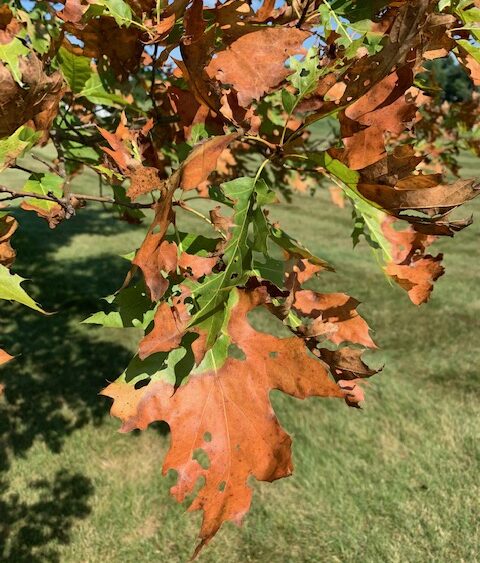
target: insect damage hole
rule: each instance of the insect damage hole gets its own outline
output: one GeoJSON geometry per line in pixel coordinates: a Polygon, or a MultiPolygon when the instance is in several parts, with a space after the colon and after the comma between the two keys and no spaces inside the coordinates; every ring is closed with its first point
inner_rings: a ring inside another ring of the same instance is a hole
{"type": "Polygon", "coordinates": [[[197,448],[194,452],[192,458],[197,461],[202,468],[206,470],[210,468],[210,461],[208,455],[203,449],[199,448],[197,448]]]}

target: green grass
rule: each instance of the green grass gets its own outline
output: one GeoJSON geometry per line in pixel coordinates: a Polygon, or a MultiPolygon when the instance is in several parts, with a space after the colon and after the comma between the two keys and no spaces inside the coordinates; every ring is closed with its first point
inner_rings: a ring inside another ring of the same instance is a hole
{"type": "MultiPolygon", "coordinates": [[[[251,510],[242,528],[227,524],[200,557],[201,562],[472,562],[480,559],[478,385],[480,296],[478,291],[480,223],[435,246],[446,253],[447,274],[437,282],[431,301],[420,309],[413,306],[401,290],[387,283],[366,246],[351,250],[349,210],[334,209],[323,195],[313,199],[297,196],[291,205],[274,210],[271,214],[321,256],[336,264],[337,274],[324,274],[315,284],[318,289],[349,292],[362,301],[361,311],[375,330],[380,349],[375,361],[387,363],[383,372],[369,382],[364,410],[348,409],[341,401],[314,399],[301,402],[279,394],[272,396],[279,418],[294,439],[294,476],[272,484],[252,483],[255,493],[251,510]]],[[[136,248],[146,229],[108,219],[101,207],[92,205],[53,232],[31,213],[17,212],[21,227],[13,242],[19,253],[15,271],[33,280],[28,286],[46,309],[58,313],[46,318],[15,305],[1,304],[2,347],[20,356],[0,372],[6,395],[0,402],[0,560],[12,562],[183,562],[192,554],[200,514],[189,514],[167,494],[175,477],[161,477],[161,464],[170,440],[160,425],[141,433],[117,434],[118,422],[108,417],[108,401],[96,394],[120,373],[132,354],[139,334],[80,325],[79,321],[98,308],[98,299],[116,290],[126,271],[126,262],[117,256],[136,248]]],[[[92,176],[77,177],[75,189],[82,191],[92,188],[92,176]]],[[[464,159],[465,174],[477,175],[478,161],[464,159]]],[[[479,213],[479,203],[472,203],[468,211],[479,213]]]]}

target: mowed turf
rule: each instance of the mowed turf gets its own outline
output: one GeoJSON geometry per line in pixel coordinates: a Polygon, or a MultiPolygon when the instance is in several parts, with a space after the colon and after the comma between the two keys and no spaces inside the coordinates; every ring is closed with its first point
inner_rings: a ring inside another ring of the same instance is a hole
{"type": "MultiPolygon", "coordinates": [[[[322,291],[346,291],[362,301],[361,311],[373,329],[381,351],[370,356],[376,364],[386,363],[383,372],[369,382],[364,410],[349,409],[342,401],[321,399],[299,401],[274,392],[272,399],[280,421],[294,439],[294,476],[272,484],[251,482],[255,492],[251,509],[242,528],[227,523],[199,559],[203,562],[471,562],[480,560],[479,442],[480,424],[478,409],[480,344],[480,298],[479,221],[451,240],[438,241],[434,250],[445,252],[446,275],[438,281],[430,303],[417,309],[400,289],[387,283],[366,243],[352,250],[350,211],[334,208],[325,194],[315,197],[295,196],[292,204],[272,209],[272,216],[319,255],[336,265],[337,273],[322,275],[313,286],[322,291]]],[[[178,505],[168,494],[176,476],[161,477],[161,464],[170,441],[165,426],[155,425],[143,433],[118,434],[118,421],[108,417],[109,401],[96,395],[106,383],[119,375],[134,352],[139,333],[79,325],[80,321],[99,308],[99,299],[115,291],[129,266],[120,256],[137,247],[146,229],[111,220],[101,206],[91,205],[53,232],[31,213],[16,212],[21,226],[13,241],[19,253],[15,271],[32,280],[27,285],[45,308],[57,314],[45,318],[16,305],[1,303],[2,346],[19,357],[0,371],[6,394],[0,402],[0,560],[15,562],[184,562],[192,554],[201,515],[186,513],[187,505],[178,505]]],[[[76,179],[74,190],[95,190],[94,178],[88,174],[76,179]]],[[[478,176],[478,161],[464,158],[464,175],[478,176]]],[[[464,214],[480,213],[480,203],[470,204],[464,214]]],[[[266,319],[256,317],[255,325],[266,328],[266,319]]]]}

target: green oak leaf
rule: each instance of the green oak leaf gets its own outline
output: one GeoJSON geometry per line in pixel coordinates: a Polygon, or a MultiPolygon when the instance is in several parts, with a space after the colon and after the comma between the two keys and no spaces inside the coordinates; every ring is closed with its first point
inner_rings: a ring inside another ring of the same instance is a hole
{"type": "Polygon", "coordinates": [[[292,93],[285,89],[282,89],[281,95],[282,99],[282,103],[283,107],[288,114],[292,114],[295,108],[296,104],[296,98],[292,93]]]}
{"type": "Polygon", "coordinates": [[[96,0],[90,3],[89,12],[93,7],[93,12],[96,13],[97,11],[103,15],[113,17],[118,25],[128,27],[133,23],[133,16],[132,11],[128,3],[123,0],[96,0]]]}
{"type": "Polygon", "coordinates": [[[24,86],[21,79],[20,62],[20,57],[28,54],[29,50],[18,38],[14,38],[13,40],[5,44],[0,43],[0,61],[3,61],[8,67],[15,81],[22,87],[24,86]]]}
{"type": "Polygon", "coordinates": [[[260,278],[270,281],[280,288],[284,285],[285,267],[285,261],[276,259],[266,255],[262,256],[261,260],[254,255],[253,265],[254,271],[260,278]]]}
{"type": "Polygon", "coordinates": [[[192,318],[191,325],[197,325],[207,332],[207,347],[214,344],[224,320],[224,307],[230,291],[239,284],[244,283],[246,275],[251,266],[251,251],[248,247],[247,242],[249,226],[252,219],[250,213],[254,204],[255,180],[247,177],[241,177],[221,185],[226,197],[234,203],[234,225],[230,232],[230,237],[224,250],[223,259],[225,263],[225,270],[206,276],[202,283],[196,283],[191,290],[197,306],[197,310],[192,318]]]}
{"type": "Polygon", "coordinates": [[[67,81],[73,93],[77,94],[81,92],[92,75],[94,71],[91,67],[91,62],[90,58],[84,56],[76,55],[72,53],[64,47],[60,47],[57,57],[62,73],[67,81]]]}
{"type": "Polygon", "coordinates": [[[352,233],[352,238],[354,246],[358,244],[360,236],[363,235],[368,244],[376,251],[378,251],[382,262],[386,263],[392,260],[391,251],[391,245],[385,236],[382,229],[382,223],[385,217],[384,213],[372,205],[366,200],[360,197],[353,191],[347,189],[346,194],[353,203],[353,209],[354,229],[352,233]]]}
{"type": "MultiPolygon", "coordinates": [[[[63,178],[55,174],[49,172],[47,173],[35,173],[31,175],[25,184],[23,189],[27,192],[32,192],[41,195],[53,194],[57,198],[61,198],[63,194],[63,189],[62,189],[64,181],[63,178]]],[[[31,198],[27,198],[25,202],[38,208],[48,211],[58,204],[51,201],[31,198]]]]}
{"type": "Polygon", "coordinates": [[[93,314],[82,322],[86,324],[95,324],[100,325],[106,328],[141,328],[146,329],[152,321],[155,313],[155,309],[145,289],[145,284],[142,282],[136,285],[122,289],[118,294],[110,296],[104,299],[111,305],[115,306],[116,310],[108,312],[100,311],[93,314]]]}
{"type": "Polygon", "coordinates": [[[329,271],[333,271],[333,267],[325,261],[311,253],[311,252],[290,236],[280,228],[271,226],[269,235],[271,240],[281,248],[286,251],[291,255],[302,259],[306,259],[313,264],[320,266],[329,271]]]}
{"type": "Polygon", "coordinates": [[[98,73],[93,73],[85,83],[83,88],[79,93],[79,95],[87,98],[92,103],[101,105],[110,106],[122,105],[125,106],[130,104],[122,97],[116,94],[108,92],[105,88],[98,73]]]}
{"type": "Polygon", "coordinates": [[[17,274],[12,274],[8,268],[1,264],[0,265],[0,299],[15,301],[42,313],[46,313],[27,293],[21,286],[21,283],[26,280],[17,274]]]}
{"type": "MultiPolygon", "coordinates": [[[[314,47],[310,47],[303,60],[299,60],[294,57],[290,59],[289,64],[290,68],[294,69],[294,72],[287,77],[287,80],[295,87],[298,92],[297,100],[295,104],[296,105],[300,99],[312,93],[316,88],[322,72],[318,55],[318,49],[314,47]]],[[[282,101],[283,99],[283,91],[282,93],[282,101]]]]}
{"type": "Polygon", "coordinates": [[[21,156],[39,140],[41,134],[26,126],[21,126],[10,136],[0,140],[0,172],[1,172],[10,166],[17,158],[21,156]]]}

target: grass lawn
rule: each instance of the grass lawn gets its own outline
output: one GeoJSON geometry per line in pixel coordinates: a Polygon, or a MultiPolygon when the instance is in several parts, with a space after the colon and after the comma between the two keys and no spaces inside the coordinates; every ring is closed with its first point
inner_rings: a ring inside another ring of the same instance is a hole
{"type": "MultiPolygon", "coordinates": [[[[251,511],[241,528],[227,524],[200,557],[201,562],[380,562],[471,562],[480,560],[480,420],[478,409],[480,346],[480,296],[479,221],[452,240],[441,240],[435,247],[446,254],[447,274],[438,281],[429,304],[416,309],[401,290],[388,284],[365,243],[352,251],[350,211],[334,208],[325,194],[314,199],[297,195],[291,205],[280,206],[271,213],[290,232],[337,267],[337,274],[325,274],[315,282],[317,290],[349,292],[364,303],[360,310],[375,330],[380,349],[374,361],[387,363],[383,372],[369,383],[364,410],[349,409],[339,400],[311,399],[303,402],[275,393],[273,399],[281,423],[294,436],[294,476],[272,484],[253,483],[255,493],[251,511]]],[[[0,381],[5,384],[5,396],[0,401],[0,560],[7,562],[186,562],[195,543],[200,514],[189,514],[167,494],[175,476],[161,477],[161,464],[170,439],[162,426],[154,426],[142,433],[117,434],[118,422],[108,416],[109,401],[96,395],[102,387],[119,375],[133,353],[139,333],[79,325],[79,321],[100,308],[98,299],[116,290],[128,266],[119,256],[137,247],[146,229],[110,220],[100,206],[92,205],[52,232],[33,213],[16,212],[21,226],[13,241],[18,253],[15,271],[32,280],[28,285],[44,307],[58,313],[46,318],[16,305],[1,303],[2,347],[20,356],[1,370],[0,381]]],[[[92,189],[94,177],[86,175],[76,179],[74,190],[92,189]]],[[[464,175],[478,176],[478,161],[464,158],[464,175]]],[[[480,214],[480,200],[464,211],[480,214]]],[[[7,175],[0,176],[1,184],[13,179],[7,175]]]]}

